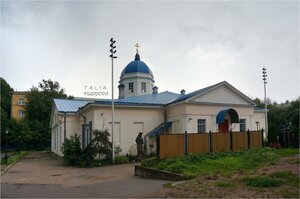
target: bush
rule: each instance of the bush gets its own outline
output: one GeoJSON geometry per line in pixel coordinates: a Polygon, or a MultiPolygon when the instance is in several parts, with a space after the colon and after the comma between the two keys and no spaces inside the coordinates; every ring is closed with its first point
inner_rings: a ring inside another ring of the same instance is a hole
{"type": "MultiPolygon", "coordinates": [[[[66,138],[62,146],[62,152],[64,156],[64,160],[70,165],[73,166],[88,167],[98,165],[100,164],[94,160],[97,155],[102,158],[107,159],[111,161],[111,142],[109,142],[109,134],[108,130],[100,131],[95,129],[94,133],[94,137],[92,141],[83,149],[81,147],[80,137],[76,134],[69,139],[66,138]]],[[[120,162],[124,162],[124,158],[123,160],[120,160],[120,162]]]]}
{"type": "Polygon", "coordinates": [[[70,139],[65,138],[64,142],[62,145],[62,149],[61,149],[64,156],[63,157],[63,158],[69,165],[74,166],[80,166],[81,158],[82,154],[82,150],[80,145],[80,135],[79,137],[76,133],[73,137],[72,135],[70,139]]]}
{"type": "Polygon", "coordinates": [[[119,156],[115,157],[115,164],[118,164],[129,163],[129,161],[127,157],[125,156],[119,156]]]}
{"type": "Polygon", "coordinates": [[[171,172],[178,173],[183,173],[184,170],[187,169],[187,165],[181,162],[177,162],[179,163],[171,164],[170,167],[169,165],[167,170],[171,172]]]}
{"type": "Polygon", "coordinates": [[[159,163],[161,161],[155,157],[153,157],[151,158],[144,159],[141,163],[141,166],[144,167],[153,167],[159,163]]]}

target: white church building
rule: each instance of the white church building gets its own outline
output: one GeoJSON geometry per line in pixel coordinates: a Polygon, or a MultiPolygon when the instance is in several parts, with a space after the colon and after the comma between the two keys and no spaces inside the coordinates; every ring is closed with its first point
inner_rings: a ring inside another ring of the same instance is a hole
{"type": "MultiPolygon", "coordinates": [[[[141,60],[140,55],[136,53],[134,61],[131,61],[123,70],[120,77],[119,86],[119,98],[115,99],[114,140],[115,146],[119,146],[122,150],[121,155],[136,153],[136,147],[135,140],[140,131],[142,132],[148,153],[155,151],[156,137],[159,134],[177,134],[186,132],[190,133],[227,132],[231,130],[236,132],[250,130],[256,130],[265,128],[265,115],[264,110],[256,108],[254,102],[248,97],[225,81],[203,88],[187,94],[183,90],[179,93],[175,93],[167,91],[163,92],[158,92],[158,88],[154,85],[154,75],[148,66],[141,60]]],[[[111,100],[81,99],[54,99],[50,123],[52,140],[51,151],[62,156],[61,147],[64,139],[76,134],[81,136],[82,142],[82,147],[84,147],[91,141],[93,129],[108,129],[111,133],[112,104],[111,100]]]]}

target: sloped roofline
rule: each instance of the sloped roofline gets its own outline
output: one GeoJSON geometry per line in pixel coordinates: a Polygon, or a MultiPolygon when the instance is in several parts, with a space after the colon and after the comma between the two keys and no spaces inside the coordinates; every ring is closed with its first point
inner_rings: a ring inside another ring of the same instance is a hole
{"type": "Polygon", "coordinates": [[[186,95],[182,96],[178,98],[172,102],[167,105],[169,105],[177,103],[189,102],[212,91],[223,86],[226,86],[232,91],[238,95],[246,101],[250,103],[250,104],[254,106],[256,105],[255,102],[240,91],[226,81],[223,81],[221,82],[211,86],[206,87],[202,89],[200,89],[186,95]]]}
{"type": "MultiPolygon", "coordinates": [[[[223,86],[225,86],[230,90],[242,98],[250,104],[254,106],[257,105],[252,100],[237,89],[227,82],[225,80],[214,85],[203,88],[190,93],[185,95],[181,95],[175,98],[168,102],[159,103],[133,102],[119,101],[116,98],[115,105],[125,107],[125,106],[132,107],[160,107],[165,106],[174,105],[178,103],[183,103],[192,101],[194,99],[204,95],[214,90],[223,86]]],[[[84,100],[77,100],[80,101],[87,101],[87,103],[80,107],[79,106],[77,111],[63,111],[63,113],[75,113],[75,114],[92,105],[97,105],[110,106],[111,104],[111,100],[107,99],[97,100],[91,98],[90,101],[88,99],[84,100]]],[[[176,93],[165,91],[166,92],[161,92],[164,93],[168,92],[171,93],[176,94],[176,93]]],[[[148,95],[152,95],[154,94],[150,94],[148,95]]],[[[57,111],[60,112],[62,111],[57,111]]]]}

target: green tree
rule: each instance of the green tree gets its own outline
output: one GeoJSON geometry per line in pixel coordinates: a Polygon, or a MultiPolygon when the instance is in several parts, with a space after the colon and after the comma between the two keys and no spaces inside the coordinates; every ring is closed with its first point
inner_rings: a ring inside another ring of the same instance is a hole
{"type": "Polygon", "coordinates": [[[99,156],[100,157],[106,157],[107,159],[111,159],[112,157],[112,144],[109,140],[110,134],[107,129],[105,130],[100,130],[96,129],[93,133],[94,137],[92,141],[93,146],[95,147],[96,152],[99,156]]]}
{"type": "Polygon", "coordinates": [[[6,80],[1,77],[0,76],[1,98],[1,137],[1,144],[4,144],[5,142],[5,131],[9,126],[10,117],[11,109],[11,98],[10,94],[13,90],[10,86],[6,81],[6,80]]]}
{"type": "Polygon", "coordinates": [[[64,89],[60,88],[60,86],[58,82],[50,80],[43,80],[40,82],[38,87],[32,87],[26,96],[27,100],[28,100],[26,108],[26,118],[29,123],[30,129],[38,134],[37,139],[38,137],[37,143],[33,143],[37,149],[40,149],[50,147],[51,141],[51,133],[49,125],[51,114],[53,99],[56,98],[67,98],[64,89]]]}

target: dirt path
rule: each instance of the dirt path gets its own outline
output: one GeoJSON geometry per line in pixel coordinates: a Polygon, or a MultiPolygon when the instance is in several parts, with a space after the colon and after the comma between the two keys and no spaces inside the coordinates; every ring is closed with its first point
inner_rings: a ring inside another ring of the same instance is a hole
{"type": "Polygon", "coordinates": [[[219,175],[207,176],[201,176],[195,179],[190,180],[185,182],[174,183],[170,183],[166,185],[164,190],[156,194],[148,197],[175,197],[190,198],[194,197],[199,198],[269,198],[299,198],[299,154],[293,156],[280,158],[276,163],[271,165],[267,166],[248,172],[236,174],[230,177],[225,178],[219,175]],[[245,177],[263,176],[268,177],[275,172],[287,173],[293,177],[293,183],[286,181],[279,187],[269,187],[265,188],[251,187],[247,186],[243,183],[241,179],[245,177]]]}

